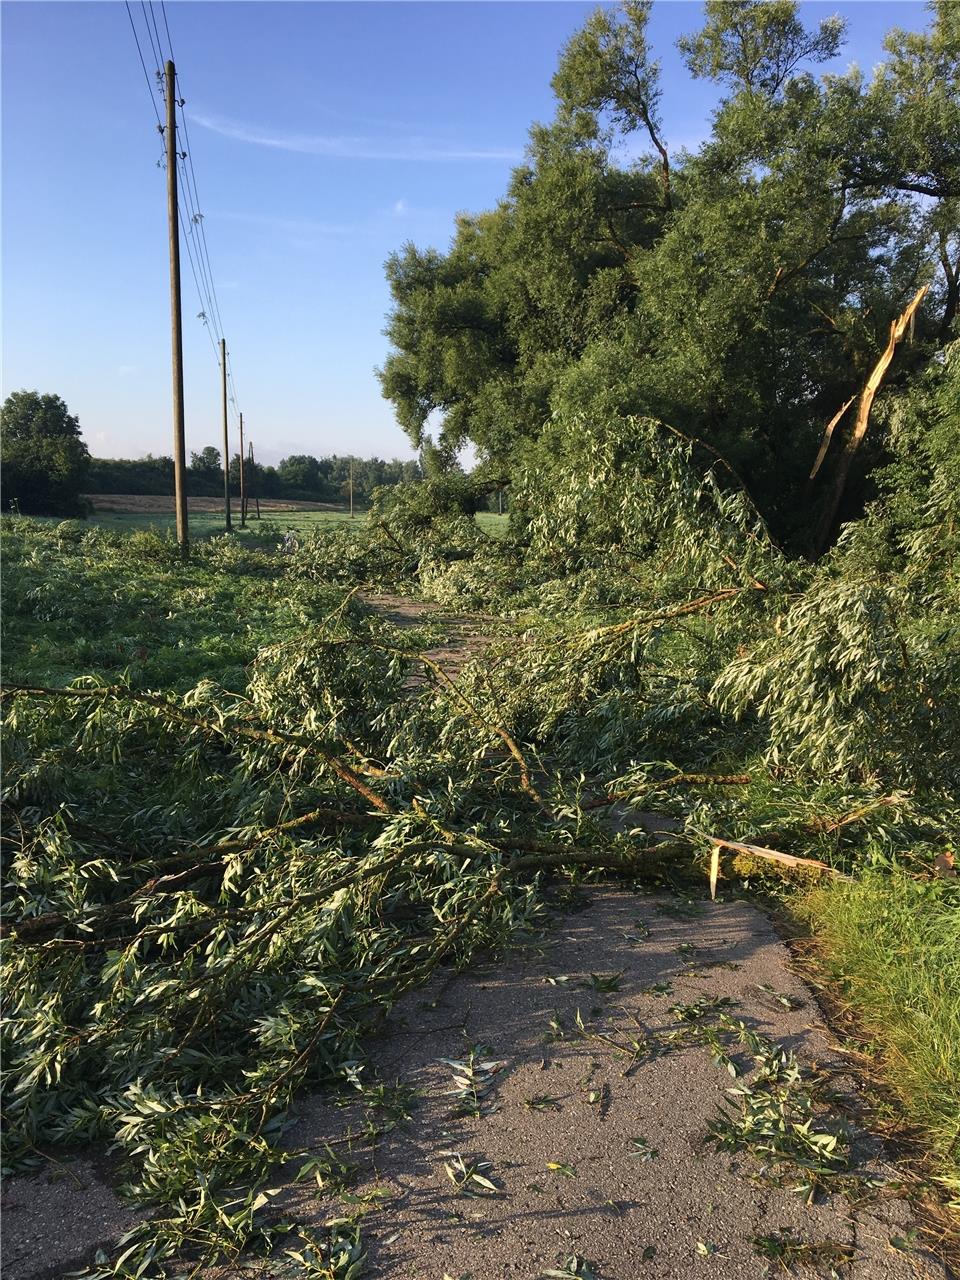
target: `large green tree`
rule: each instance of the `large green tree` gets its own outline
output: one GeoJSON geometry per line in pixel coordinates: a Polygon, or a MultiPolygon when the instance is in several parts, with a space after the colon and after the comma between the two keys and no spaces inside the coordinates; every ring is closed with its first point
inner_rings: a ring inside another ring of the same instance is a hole
{"type": "MultiPolygon", "coordinates": [[[[649,2],[632,0],[594,14],[562,51],[553,84],[558,104],[554,123],[532,128],[526,163],[516,170],[504,199],[493,212],[460,218],[448,253],[406,246],[386,264],[394,303],[387,330],[393,347],[380,374],[384,391],[416,445],[434,435],[447,457],[468,440],[499,474],[507,474],[557,416],[568,422],[638,414],[661,418],[724,453],[781,538],[808,547],[845,437],[840,427],[816,486],[807,479],[826,422],[863,384],[886,340],[891,322],[922,283],[930,285],[910,346],[903,345],[888,379],[901,383],[949,338],[960,301],[960,245],[957,234],[960,41],[956,6],[939,3],[925,34],[889,33],[886,60],[867,83],[858,71],[818,78],[812,70],[842,47],[843,23],[830,18],[808,31],[793,0],[707,0],[704,27],[679,43],[692,75],[714,78],[723,95],[710,138],[695,154],[671,154],[660,108],[659,68],[647,41],[649,2]]],[[[873,433],[851,468],[842,515],[854,513],[870,494],[869,471],[883,459],[884,436],[873,433]]]]}
{"type": "Polygon", "coordinates": [[[64,401],[58,395],[22,390],[9,395],[0,410],[0,503],[4,512],[14,506],[24,513],[76,515],[84,511],[81,491],[89,465],[89,451],[81,437],[78,419],[70,414],[64,401]]]}

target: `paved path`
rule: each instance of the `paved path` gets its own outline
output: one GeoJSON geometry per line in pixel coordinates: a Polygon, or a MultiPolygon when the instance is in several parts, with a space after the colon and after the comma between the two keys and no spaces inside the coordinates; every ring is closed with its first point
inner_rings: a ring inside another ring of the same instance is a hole
{"type": "MultiPolygon", "coordinates": [[[[363,1229],[369,1252],[367,1277],[534,1279],[575,1254],[601,1280],[719,1277],[730,1280],[771,1274],[755,1240],[789,1232],[798,1242],[836,1245],[837,1257],[850,1253],[849,1280],[945,1277],[945,1268],[923,1252],[897,1250],[912,1229],[912,1210],[896,1193],[897,1172],[877,1139],[861,1131],[854,1139],[853,1175],[879,1185],[821,1197],[811,1206],[788,1189],[766,1185],[760,1162],[748,1154],[722,1154],[706,1141],[707,1127],[733,1080],[702,1045],[683,1045],[633,1061],[606,1041],[674,1031],[683,1026],[669,1009],[708,996],[733,1001],[727,1012],[825,1072],[825,1087],[853,1096],[856,1087],[829,1042],[815,998],[791,969],[789,953],[763,914],[741,903],[693,904],[689,918],[676,918],[677,899],[642,897],[617,889],[598,889],[585,910],[562,918],[543,943],[468,975],[440,979],[403,999],[373,1055],[381,1079],[408,1085],[420,1093],[411,1120],[370,1149],[353,1152],[363,1172],[354,1196],[377,1193],[363,1229]],[[457,1116],[450,1061],[461,1061],[480,1043],[483,1061],[496,1063],[479,1117],[457,1116]],[[497,1195],[460,1195],[444,1166],[456,1166],[454,1152],[501,1188],[497,1195]],[[618,973],[617,991],[597,990],[618,973]],[[587,1034],[576,1029],[578,1008],[587,1034]]],[[[359,1124],[362,1109],[333,1108],[316,1099],[302,1104],[286,1141],[305,1147],[359,1124]]],[[[316,1226],[349,1210],[300,1184],[282,1192],[283,1207],[316,1226]]],[[[836,1103],[827,1110],[828,1122],[841,1114],[836,1103]]]]}
{"type": "MultiPolygon", "coordinates": [[[[298,1160],[279,1177],[276,1207],[320,1231],[329,1219],[362,1213],[368,1278],[535,1280],[573,1255],[599,1280],[739,1280],[786,1272],[757,1256],[759,1238],[776,1235],[850,1256],[839,1274],[854,1280],[942,1280],[950,1273],[920,1247],[902,1249],[914,1225],[910,1206],[897,1195],[897,1171],[879,1140],[861,1131],[853,1139],[855,1195],[838,1190],[809,1205],[789,1189],[769,1185],[753,1154],[718,1152],[705,1138],[732,1079],[704,1045],[678,1041],[633,1059],[603,1038],[656,1040],[686,1026],[673,1009],[707,998],[734,1002],[721,1008],[823,1072],[820,1090],[834,1089],[848,1101],[829,1104],[816,1127],[835,1122],[855,1099],[855,1084],[830,1044],[815,998],[791,968],[790,955],[763,914],[742,902],[692,903],[601,887],[585,892],[577,910],[559,916],[539,940],[467,974],[442,976],[402,999],[376,1043],[365,1075],[417,1091],[409,1119],[376,1141],[338,1145],[337,1152],[356,1168],[356,1181],[346,1197],[328,1199],[311,1183],[294,1181],[298,1160]],[[463,1061],[477,1044],[491,1069],[480,1068],[482,1115],[458,1115],[451,1061],[463,1061]],[[498,1187],[497,1195],[460,1194],[446,1170],[458,1157],[498,1187]]],[[[71,1174],[17,1180],[8,1188],[3,1233],[5,1280],[59,1275],[87,1249],[121,1231],[131,1220],[93,1165],[81,1160],[71,1174]]],[[[294,1150],[341,1137],[384,1113],[319,1097],[305,1097],[295,1109],[284,1143],[294,1150]]],[[[206,1280],[293,1275],[290,1264],[251,1262],[207,1271],[206,1280]]],[[[749,1069],[749,1054],[735,1050],[733,1058],[749,1069]]],[[[831,1275],[828,1264],[799,1274],[831,1275]]]]}
{"type": "Polygon", "coordinates": [[[478,614],[453,613],[436,604],[417,597],[365,592],[361,596],[362,602],[386,620],[402,630],[424,625],[443,626],[444,638],[437,646],[426,651],[425,656],[438,664],[454,680],[466,665],[485,651],[496,633],[505,631],[502,620],[478,614]]]}

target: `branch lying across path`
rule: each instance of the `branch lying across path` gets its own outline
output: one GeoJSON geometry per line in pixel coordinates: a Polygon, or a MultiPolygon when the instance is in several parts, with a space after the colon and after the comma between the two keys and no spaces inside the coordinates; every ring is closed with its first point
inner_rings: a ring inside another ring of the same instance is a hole
{"type": "Polygon", "coordinates": [[[790,868],[805,867],[813,869],[822,873],[845,879],[851,879],[828,864],[818,860],[795,856],[765,847],[708,835],[707,840],[718,849],[724,848],[781,864],[790,868]]]}
{"type": "MultiPolygon", "coordinates": [[[[521,789],[529,795],[541,809],[547,809],[544,801],[531,780],[529,766],[514,739],[503,726],[483,715],[472,701],[439,663],[424,654],[413,654],[408,656],[426,666],[439,678],[441,688],[459,701],[475,721],[481,727],[491,730],[499,736],[518,764],[521,789]]],[[[374,646],[383,648],[385,652],[401,652],[382,646],[374,646]]]]}
{"type": "MultiPolygon", "coordinates": [[[[126,874],[151,867],[155,874],[130,892],[128,896],[97,910],[114,912],[117,907],[125,906],[131,910],[136,902],[152,895],[172,892],[187,884],[207,877],[222,875],[229,856],[252,849],[268,840],[305,826],[315,824],[354,827],[376,826],[391,819],[393,815],[327,807],[318,807],[298,817],[259,831],[249,838],[237,838],[214,843],[191,845],[178,852],[140,860],[123,866],[126,874]]],[[[75,922],[58,912],[51,912],[10,923],[0,923],[0,938],[15,932],[22,940],[36,935],[46,937],[75,922]]]]}
{"type": "Polygon", "coordinates": [[[221,862],[226,855],[249,850],[270,839],[308,825],[355,826],[376,825],[390,819],[394,815],[378,812],[374,813],[322,806],[300,816],[257,831],[249,837],[231,839],[210,843],[189,845],[180,851],[151,858],[142,858],[124,868],[128,872],[138,869],[152,868],[156,874],[141,887],[140,894],[157,890],[162,879],[199,858],[213,860],[211,866],[221,862]]]}
{"type": "Polygon", "coordinates": [[[166,698],[115,686],[87,689],[36,687],[8,683],[0,689],[0,699],[18,694],[32,697],[127,702],[150,706],[162,712],[168,719],[228,739],[236,737],[278,745],[296,746],[319,759],[338,777],[350,786],[381,812],[392,814],[394,809],[364,782],[348,765],[307,738],[277,730],[227,722],[221,724],[188,714],[166,698]]]}
{"type": "Polygon", "coordinates": [[[630,800],[649,791],[659,791],[681,785],[700,786],[712,786],[749,785],[752,776],[748,774],[716,775],[706,774],[680,773],[662,780],[652,780],[629,790],[608,793],[606,796],[582,803],[580,807],[585,811],[609,806],[625,800],[630,800]]]}
{"type": "MultiPolygon", "coordinates": [[[[521,836],[490,839],[441,828],[436,839],[419,839],[383,857],[382,862],[371,865],[366,862],[287,906],[268,925],[269,929],[308,903],[319,902],[340,888],[360,883],[368,877],[415,856],[441,848],[454,855],[473,861],[502,854],[508,857],[501,870],[504,875],[568,868],[607,870],[637,877],[655,867],[643,864],[653,855],[659,871],[663,857],[691,852],[695,840],[679,833],[640,847],[599,848],[521,836]]],[[[104,935],[95,929],[127,920],[149,895],[175,892],[189,882],[217,873],[221,868],[215,863],[202,863],[186,869],[182,874],[154,878],[121,900],[93,910],[75,919],[56,912],[5,923],[1,932],[28,946],[47,942],[63,929],[80,929],[87,944],[96,944],[104,935]]],[[[826,863],[743,842],[712,836],[705,837],[714,847],[710,870],[711,897],[715,895],[720,849],[725,848],[777,863],[790,868],[804,867],[849,880],[826,863]]],[[[302,818],[261,833],[265,836],[298,825],[315,815],[314,811],[302,818]]],[[[378,815],[362,815],[364,822],[385,820],[378,815]]]]}
{"type": "MultiPolygon", "coordinates": [[[[81,928],[87,937],[81,940],[94,944],[102,941],[101,935],[92,934],[92,925],[104,922],[108,924],[117,919],[126,920],[147,895],[142,889],[118,901],[95,909],[75,918],[55,912],[3,924],[2,936],[16,935],[17,941],[30,944],[46,941],[65,927],[81,928]]],[[[272,916],[264,928],[273,932],[294,910],[322,901],[340,889],[356,885],[373,876],[380,874],[409,857],[435,848],[436,841],[418,841],[384,856],[371,866],[366,861],[316,890],[301,894],[281,911],[272,916]]],[[[258,908],[250,908],[240,911],[221,910],[211,924],[223,919],[256,915],[258,908]]],[[[178,926],[166,924],[162,927],[162,932],[173,933],[178,926]]],[[[198,921],[189,919],[181,927],[195,927],[198,921]]],[[[205,863],[207,873],[217,869],[205,863]]],[[[149,933],[151,928],[146,927],[140,932],[149,933]]]]}
{"type": "MultiPolygon", "coordinates": [[[[95,907],[74,918],[56,911],[3,924],[0,932],[30,946],[45,942],[66,929],[79,930],[86,946],[105,936],[96,929],[129,922],[147,898],[175,893],[196,880],[221,876],[231,855],[313,823],[330,822],[340,825],[364,827],[402,816],[366,784],[344,762],[302,736],[245,724],[219,723],[190,715],[164,697],[117,687],[81,689],[9,685],[0,690],[0,697],[18,696],[125,702],[151,706],[173,721],[228,739],[237,737],[296,747],[318,757],[334,774],[370,802],[375,812],[353,811],[324,806],[246,837],[191,847],[153,863],[155,874],[118,901],[95,907]]],[[[383,866],[438,846],[471,859],[507,855],[502,874],[569,866],[611,870],[637,875],[646,855],[686,851],[693,842],[689,836],[678,835],[638,849],[585,847],[551,839],[499,835],[487,838],[442,827],[415,803],[411,812],[435,826],[436,838],[414,842],[386,857],[383,866]]],[[[506,730],[484,716],[439,664],[421,654],[418,658],[435,672],[445,690],[452,694],[478,722],[499,735],[519,765],[521,788],[544,808],[520,749],[506,730]]],[[[840,874],[826,864],[739,841],[706,835],[714,850],[710,868],[711,897],[715,894],[721,847],[791,867],[805,866],[832,875],[840,874]]],[[[749,775],[678,774],[661,782],[650,782],[649,788],[681,785],[741,785],[749,782],[749,775]]],[[[704,607],[739,593],[743,587],[714,593],[659,615],[666,618],[704,607]]],[[[375,868],[351,871],[308,897],[318,901],[338,888],[375,873],[375,868]]],[[[593,634],[617,634],[640,624],[640,620],[631,620],[593,634]]],[[[601,807],[636,793],[618,793],[585,807],[601,807]]],[[[279,913],[284,918],[304,904],[302,898],[279,913]]]]}
{"type": "Polygon", "coordinates": [[[739,586],[727,588],[702,596],[670,609],[658,611],[640,618],[632,618],[620,623],[594,629],[575,638],[592,641],[601,637],[625,633],[639,628],[645,625],[652,625],[678,617],[703,611],[715,605],[743,594],[746,588],[739,586]]]}

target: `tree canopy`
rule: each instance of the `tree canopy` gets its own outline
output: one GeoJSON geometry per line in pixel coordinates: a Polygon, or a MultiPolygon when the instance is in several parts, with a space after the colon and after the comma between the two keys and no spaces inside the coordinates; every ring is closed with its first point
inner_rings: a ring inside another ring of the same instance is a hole
{"type": "Polygon", "coordinates": [[[0,411],[0,481],[2,509],[6,511],[13,505],[30,514],[75,514],[84,508],[80,494],[89,464],[89,451],[80,436],[80,425],[59,395],[20,390],[8,396],[0,411]]]}
{"type": "MultiPolygon", "coordinates": [[[[887,342],[890,326],[924,284],[929,287],[887,378],[892,388],[917,374],[950,338],[960,299],[960,26],[955,5],[937,3],[926,33],[889,32],[886,59],[867,81],[858,69],[817,78],[815,68],[843,47],[843,22],[830,17],[809,31],[794,0],[708,0],[703,28],[679,42],[691,75],[716,80],[723,94],[708,140],[694,153],[671,154],[660,104],[660,68],[648,44],[648,0],[629,0],[619,8],[598,10],[562,51],[553,84],[558,106],[553,122],[532,127],[527,155],[495,210],[459,218],[447,252],[406,245],[386,263],[393,304],[386,331],[393,345],[379,375],[401,425],[419,447],[432,438],[448,458],[469,441],[493,472],[509,476],[554,421],[644,415],[666,422],[723,453],[780,540],[799,550],[814,550],[818,528],[835,507],[840,459],[849,446],[853,414],[836,431],[816,481],[809,476],[825,427],[843,403],[858,395],[887,342]]],[[[871,472],[886,460],[884,433],[872,431],[843,472],[841,518],[858,512],[873,491],[871,472]]]]}

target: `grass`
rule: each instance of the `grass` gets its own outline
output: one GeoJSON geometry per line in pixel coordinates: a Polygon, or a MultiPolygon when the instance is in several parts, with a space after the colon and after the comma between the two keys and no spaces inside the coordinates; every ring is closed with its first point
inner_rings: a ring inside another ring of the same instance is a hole
{"type": "MultiPolygon", "coordinates": [[[[160,512],[98,512],[85,521],[65,522],[56,517],[3,517],[2,530],[5,568],[3,634],[5,679],[25,683],[66,684],[81,675],[93,674],[109,683],[125,678],[135,687],[186,689],[205,677],[238,691],[246,685],[245,669],[260,647],[300,633],[308,621],[304,597],[315,589],[285,580],[286,558],[274,554],[288,529],[303,537],[313,529],[348,524],[361,529],[366,515],[359,512],[352,522],[347,510],[265,510],[263,521],[250,520],[244,531],[235,523],[233,537],[224,541],[222,517],[217,511],[192,511],[189,534],[198,551],[185,566],[174,554],[174,515],[160,512]],[[101,529],[109,536],[105,545],[87,546],[101,529]]],[[[342,596],[342,587],[329,587],[331,608],[342,596]]]]}
{"type": "Polygon", "coordinates": [[[799,909],[814,931],[821,963],[837,987],[885,1081],[899,1099],[906,1117],[921,1130],[950,1180],[960,1176],[960,886],[954,881],[916,881],[902,872],[868,873],[854,882],[832,882],[808,893],[799,909]]]}
{"type": "Polygon", "coordinates": [[[508,528],[509,516],[505,514],[500,514],[493,512],[477,512],[476,520],[482,531],[490,537],[502,538],[506,536],[508,528]]]}
{"type": "Polygon", "coordinates": [[[343,596],[342,587],[312,588],[285,577],[286,558],[274,554],[275,537],[266,556],[252,544],[233,540],[203,543],[187,565],[180,562],[173,543],[141,530],[120,541],[87,523],[60,538],[56,522],[3,517],[4,605],[1,626],[5,678],[11,682],[65,684],[81,675],[94,675],[109,684],[128,679],[133,687],[183,690],[206,678],[238,691],[246,688],[247,667],[261,647],[299,634],[328,598],[331,609],[343,596]]]}
{"type": "MultiPolygon", "coordinates": [[[[348,509],[277,509],[264,506],[261,520],[249,515],[245,529],[240,527],[238,509],[235,503],[233,513],[233,532],[237,537],[261,541],[266,526],[268,542],[276,541],[274,530],[279,529],[281,536],[289,531],[302,536],[319,527],[331,527],[342,524],[351,524],[359,528],[366,522],[367,511],[358,508],[352,518],[348,509]]],[[[85,522],[89,527],[98,527],[117,532],[148,530],[175,532],[176,522],[174,512],[97,510],[91,513],[85,522]]],[[[191,540],[221,535],[225,530],[222,512],[214,510],[191,510],[189,514],[189,529],[191,540]]],[[[489,536],[499,538],[506,537],[509,516],[480,511],[475,518],[482,531],[489,536]]],[[[42,523],[60,523],[61,517],[33,517],[42,523]]]]}
{"type": "Polygon", "coordinates": [[[812,1242],[800,1240],[789,1230],[753,1237],[754,1253],[772,1263],[776,1262],[783,1271],[792,1272],[795,1267],[820,1269],[824,1267],[830,1267],[829,1275],[838,1276],[838,1268],[843,1268],[853,1261],[854,1253],[852,1246],[828,1240],[812,1242]]]}
{"type": "MultiPolygon", "coordinates": [[[[313,528],[351,522],[349,510],[264,510],[261,520],[248,516],[246,528],[240,528],[238,512],[233,512],[233,533],[239,537],[259,540],[264,527],[278,527],[283,535],[289,530],[301,534],[308,534],[313,528]]],[[[163,512],[129,512],[97,511],[88,516],[87,524],[119,532],[148,529],[160,532],[176,530],[175,514],[163,512]]],[[[222,511],[191,511],[189,515],[189,532],[192,539],[220,535],[225,531],[222,511]]],[[[366,513],[359,510],[352,520],[359,527],[364,522],[366,513]]]]}

